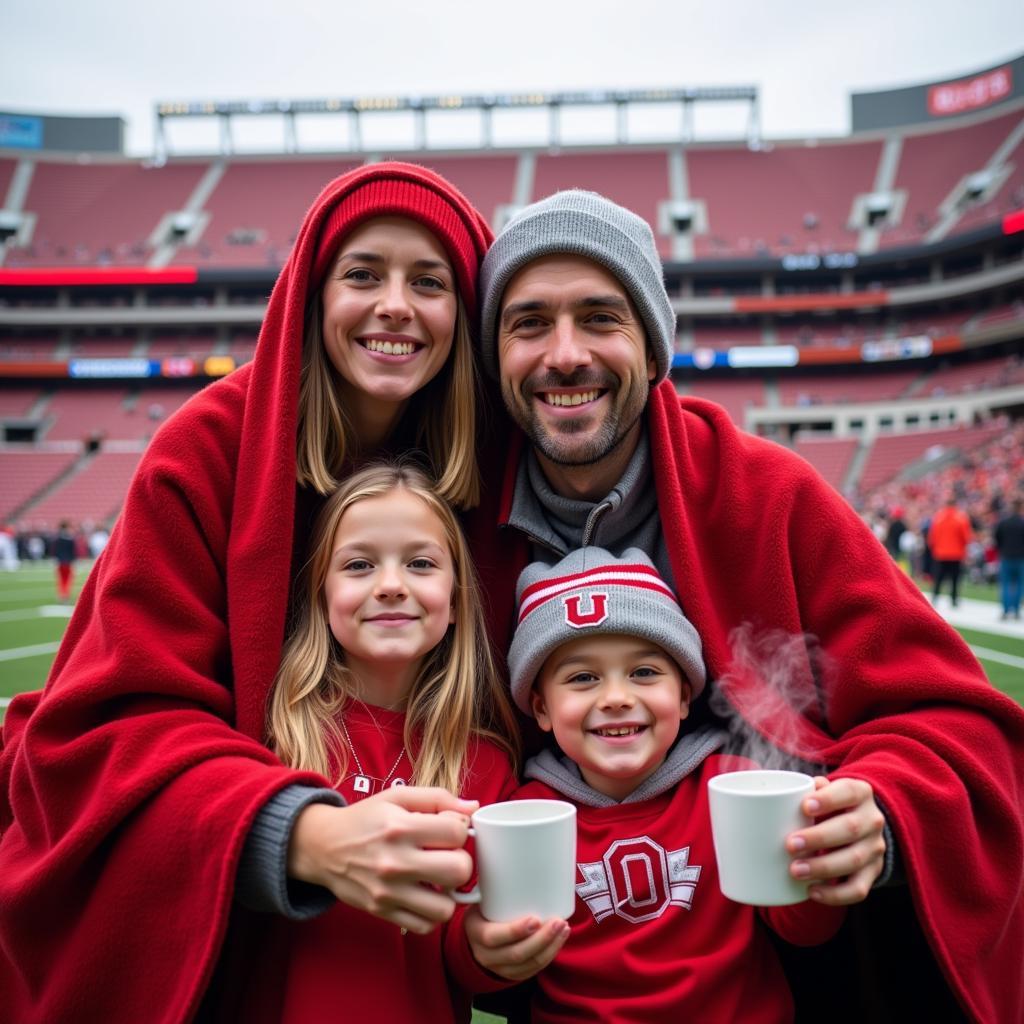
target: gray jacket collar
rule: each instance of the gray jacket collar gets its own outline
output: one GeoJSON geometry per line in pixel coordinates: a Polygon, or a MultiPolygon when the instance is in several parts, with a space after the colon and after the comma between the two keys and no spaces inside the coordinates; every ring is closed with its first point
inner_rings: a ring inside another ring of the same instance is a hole
{"type": "Polygon", "coordinates": [[[723,746],[727,738],[726,731],[707,725],[679,737],[661,766],[636,789],[620,802],[591,788],[583,778],[577,765],[567,757],[559,756],[547,749],[528,761],[525,768],[525,777],[544,783],[579,805],[591,807],[607,807],[640,802],[662,794],[698,768],[707,757],[723,746]]]}
{"type": "Polygon", "coordinates": [[[532,448],[528,448],[520,461],[508,524],[527,534],[532,540],[561,557],[581,546],[594,545],[613,550],[657,509],[657,497],[653,480],[649,441],[645,427],[622,477],[606,497],[597,502],[568,498],[557,494],[551,487],[532,448]]]}

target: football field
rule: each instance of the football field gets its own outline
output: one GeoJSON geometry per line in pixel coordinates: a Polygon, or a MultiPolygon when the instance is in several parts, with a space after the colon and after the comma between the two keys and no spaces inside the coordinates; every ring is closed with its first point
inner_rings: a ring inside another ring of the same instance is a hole
{"type": "MultiPolygon", "coordinates": [[[[46,561],[24,565],[15,572],[0,572],[0,714],[11,696],[21,691],[39,688],[43,685],[70,616],[71,607],[57,603],[53,563],[46,561]]],[[[992,683],[1024,705],[1024,627],[1018,623],[1000,624],[995,591],[972,588],[969,592],[974,599],[961,602],[973,610],[969,626],[962,624],[958,627],[987,672],[992,683]]],[[[79,592],[92,564],[84,561],[76,565],[74,594],[79,592]]]]}

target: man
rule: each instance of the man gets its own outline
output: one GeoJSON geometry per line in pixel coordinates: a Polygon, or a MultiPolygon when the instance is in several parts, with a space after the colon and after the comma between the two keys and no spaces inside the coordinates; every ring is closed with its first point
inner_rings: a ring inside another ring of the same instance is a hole
{"type": "Polygon", "coordinates": [[[495,640],[507,646],[517,573],[532,557],[553,560],[582,545],[598,545],[616,554],[633,545],[650,556],[702,637],[714,708],[736,727],[799,762],[827,765],[830,776],[869,782],[887,823],[884,865],[875,846],[857,842],[874,831],[874,820],[839,806],[821,855],[804,863],[811,878],[834,880],[833,903],[861,901],[870,936],[856,923],[844,930],[847,944],[835,962],[846,971],[838,986],[820,981],[816,993],[837,1011],[882,1020],[897,1009],[884,978],[867,981],[845,961],[855,944],[881,943],[870,951],[907,1008],[928,1019],[1018,1019],[1024,1003],[1019,967],[1024,951],[1024,915],[1017,895],[1024,880],[1020,795],[1024,713],[989,685],[964,645],[930,608],[849,507],[803,461],[776,445],[738,432],[720,407],[698,399],[678,397],[668,379],[676,325],[650,228],[639,217],[595,194],[570,190],[521,210],[496,239],[481,272],[483,356],[512,418],[528,438],[497,436],[482,458],[507,459],[503,492],[489,495],[470,525],[495,640]],[[908,908],[908,888],[933,953],[957,999],[906,967],[915,952],[914,934],[892,927],[888,915],[908,908]],[[867,892],[896,868],[902,861],[909,886],[867,892]],[[997,797],[991,780],[1006,779],[997,797]]]}
{"type": "Polygon", "coordinates": [[[999,558],[1000,587],[1003,619],[1020,619],[1020,607],[1024,575],[1024,500],[1017,498],[1012,501],[1010,513],[1004,517],[997,523],[994,533],[994,539],[999,558]]]}
{"type": "Polygon", "coordinates": [[[956,506],[956,494],[951,492],[947,497],[944,507],[935,514],[928,532],[928,542],[934,562],[934,579],[932,601],[937,604],[943,580],[949,577],[951,603],[954,608],[958,605],[960,574],[972,533],[970,521],[967,515],[956,506]]]}

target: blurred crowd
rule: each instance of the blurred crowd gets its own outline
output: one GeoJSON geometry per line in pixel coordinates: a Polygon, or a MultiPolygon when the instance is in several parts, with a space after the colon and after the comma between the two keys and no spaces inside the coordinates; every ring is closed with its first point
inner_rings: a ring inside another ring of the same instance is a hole
{"type": "Polygon", "coordinates": [[[890,482],[873,491],[860,502],[861,515],[879,539],[916,580],[931,579],[937,570],[928,539],[936,515],[950,503],[965,514],[971,526],[963,561],[963,572],[973,583],[995,583],[999,580],[1000,558],[996,537],[998,523],[1012,515],[1014,499],[1024,499],[1024,420],[1015,424],[1007,423],[1006,429],[1000,436],[949,464],[916,480],[890,482]]]}
{"type": "Polygon", "coordinates": [[[78,525],[65,521],[59,524],[21,522],[15,525],[7,524],[0,525],[0,567],[9,570],[16,569],[21,562],[36,562],[57,557],[58,546],[63,557],[70,544],[75,560],[96,558],[107,542],[109,534],[105,527],[86,521],[78,525]]]}

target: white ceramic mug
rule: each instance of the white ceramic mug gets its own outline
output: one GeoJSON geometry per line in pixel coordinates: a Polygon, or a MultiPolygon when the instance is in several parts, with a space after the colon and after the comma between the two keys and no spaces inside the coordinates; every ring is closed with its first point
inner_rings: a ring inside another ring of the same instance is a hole
{"type": "Polygon", "coordinates": [[[800,808],[804,798],[814,791],[813,777],[798,771],[749,770],[727,773],[713,778],[708,782],[710,816],[721,891],[726,897],[738,902],[760,906],[778,906],[798,903],[807,899],[807,883],[794,880],[789,872],[791,858],[785,847],[785,839],[792,832],[811,824],[800,808]]]}
{"type": "Polygon", "coordinates": [[[509,921],[532,914],[543,920],[553,917],[569,919],[575,906],[576,846],[576,809],[573,804],[558,800],[532,799],[496,803],[482,807],[472,815],[470,835],[474,836],[478,884],[468,892],[455,891],[451,894],[458,903],[479,903],[482,915],[490,921],[509,921]]]}

